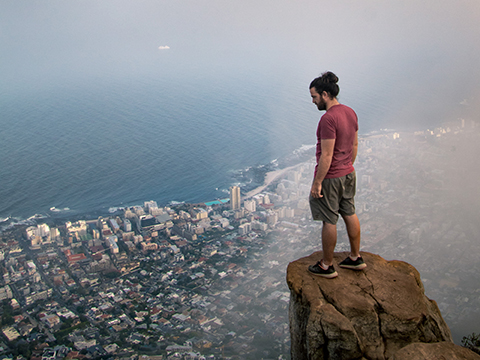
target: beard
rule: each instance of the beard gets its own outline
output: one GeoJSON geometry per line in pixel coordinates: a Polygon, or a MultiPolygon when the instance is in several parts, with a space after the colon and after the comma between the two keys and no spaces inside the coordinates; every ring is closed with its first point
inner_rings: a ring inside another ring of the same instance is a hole
{"type": "Polygon", "coordinates": [[[323,111],[326,110],[326,102],[324,102],[321,98],[319,102],[317,105],[317,107],[319,111],[323,111]]]}

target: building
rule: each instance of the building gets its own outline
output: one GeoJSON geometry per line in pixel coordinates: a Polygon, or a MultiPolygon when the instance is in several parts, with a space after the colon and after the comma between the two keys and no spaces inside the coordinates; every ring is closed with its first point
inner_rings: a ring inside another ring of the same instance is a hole
{"type": "Polygon", "coordinates": [[[79,239],[87,234],[87,226],[86,221],[82,220],[73,223],[69,221],[65,223],[66,228],[70,236],[71,235],[72,235],[78,239],[79,239]]]}
{"type": "Polygon", "coordinates": [[[26,230],[26,234],[32,246],[39,245],[46,242],[50,242],[51,238],[51,231],[50,227],[46,224],[38,224],[40,225],[28,227],[26,230]]]}
{"type": "Polygon", "coordinates": [[[225,218],[221,218],[219,221],[220,225],[221,223],[222,228],[226,228],[230,225],[229,220],[225,218]]]}
{"type": "Polygon", "coordinates": [[[108,221],[110,225],[111,230],[112,228],[113,233],[117,233],[120,229],[120,228],[116,220],[114,219],[109,219],[108,221]]]}
{"type": "Polygon", "coordinates": [[[293,218],[295,215],[295,210],[290,208],[287,208],[285,211],[285,217],[289,218],[293,218]]]}
{"type": "Polygon", "coordinates": [[[230,187],[230,206],[232,210],[239,210],[240,208],[241,203],[240,202],[241,198],[240,197],[240,188],[237,186],[234,186],[230,187]]]}
{"type": "Polygon", "coordinates": [[[80,254],[67,255],[67,260],[69,263],[70,264],[75,263],[81,261],[86,261],[88,260],[85,255],[84,253],[78,253],[80,254]]]}
{"type": "Polygon", "coordinates": [[[248,234],[251,230],[252,228],[251,223],[245,223],[240,225],[239,224],[238,230],[239,228],[239,233],[240,235],[244,235],[248,234]]]}
{"type": "Polygon", "coordinates": [[[130,232],[132,231],[132,227],[131,223],[129,219],[124,219],[123,222],[123,228],[125,232],[130,232]]]}
{"type": "Polygon", "coordinates": [[[146,252],[147,251],[156,251],[158,248],[158,244],[157,244],[153,242],[143,242],[141,243],[142,251],[146,252]]]}
{"type": "Polygon", "coordinates": [[[255,221],[251,223],[251,225],[253,230],[257,230],[266,231],[268,229],[268,225],[265,223],[259,221],[255,221]]]}
{"type": "Polygon", "coordinates": [[[11,289],[9,285],[6,286],[1,288],[0,289],[0,301],[7,299],[9,299],[13,298],[13,294],[11,289]]]}
{"type": "Polygon", "coordinates": [[[156,201],[150,200],[152,201],[145,201],[144,203],[144,207],[148,210],[146,211],[150,212],[150,209],[157,209],[158,207],[158,205],[156,201]]]}
{"type": "Polygon", "coordinates": [[[195,208],[190,211],[191,218],[194,219],[199,220],[208,218],[208,213],[205,209],[201,208],[195,208]]]}
{"type": "Polygon", "coordinates": [[[10,326],[3,328],[2,331],[4,335],[7,339],[9,341],[13,341],[20,337],[20,335],[16,329],[10,326]]]}
{"type": "Polygon", "coordinates": [[[244,206],[247,211],[251,212],[255,212],[256,210],[256,202],[253,200],[247,200],[245,201],[244,202],[244,206]]]}
{"type": "Polygon", "coordinates": [[[278,222],[278,214],[272,211],[269,211],[266,216],[266,221],[268,225],[273,226],[278,222]]]}
{"type": "Polygon", "coordinates": [[[117,244],[118,240],[119,239],[115,236],[111,236],[106,239],[106,241],[107,245],[112,253],[115,254],[119,253],[119,248],[117,244]]]}

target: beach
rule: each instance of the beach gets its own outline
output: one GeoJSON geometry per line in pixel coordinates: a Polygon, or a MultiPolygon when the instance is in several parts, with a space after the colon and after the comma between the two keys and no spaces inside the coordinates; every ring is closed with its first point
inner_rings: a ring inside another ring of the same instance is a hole
{"type": "Polygon", "coordinates": [[[294,169],[302,165],[303,165],[303,163],[299,163],[299,164],[291,166],[286,168],[268,172],[265,175],[265,177],[264,184],[246,193],[246,194],[243,198],[243,199],[247,199],[252,197],[260,193],[264,190],[273,182],[279,178],[283,176],[289,171],[294,169]]]}

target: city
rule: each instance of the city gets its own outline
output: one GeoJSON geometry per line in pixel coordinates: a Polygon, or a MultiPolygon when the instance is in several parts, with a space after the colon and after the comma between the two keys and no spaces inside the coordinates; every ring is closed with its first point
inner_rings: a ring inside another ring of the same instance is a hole
{"type": "MultiPolygon", "coordinates": [[[[285,271],[289,262],[319,250],[321,224],[311,221],[308,198],[315,164],[312,152],[311,159],[278,172],[265,186],[247,193],[235,185],[230,188],[230,198],[201,204],[178,204],[161,207],[154,201],[147,201],[143,205],[124,208],[98,218],[71,219],[60,224],[39,218],[34,225],[17,226],[0,233],[0,266],[3,275],[0,279],[1,329],[0,353],[3,358],[60,359],[104,358],[123,359],[288,359],[290,337],[288,319],[289,292],[285,280],[285,271]]],[[[456,340],[476,329],[463,333],[465,322],[478,323],[480,305],[477,255],[480,251],[478,240],[479,226],[468,213],[454,212],[452,203],[465,209],[470,200],[455,196],[449,189],[459,179],[445,176],[445,165],[461,178],[465,170],[454,157],[449,161],[449,153],[460,153],[465,143],[479,143],[479,131],[473,122],[461,120],[440,128],[410,133],[385,130],[361,138],[356,166],[357,174],[357,211],[362,227],[362,250],[377,253],[388,260],[404,260],[419,269],[428,296],[436,301],[456,340]]],[[[347,251],[349,247],[345,228],[340,220],[337,251],[347,251]]]]}

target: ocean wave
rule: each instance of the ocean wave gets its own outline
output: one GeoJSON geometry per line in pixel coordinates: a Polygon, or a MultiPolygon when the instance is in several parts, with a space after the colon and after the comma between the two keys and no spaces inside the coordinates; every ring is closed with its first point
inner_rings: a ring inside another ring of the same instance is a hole
{"type": "Polygon", "coordinates": [[[293,154],[297,155],[303,153],[312,149],[316,147],[316,145],[303,145],[299,148],[294,150],[293,153],[293,154]]]}

